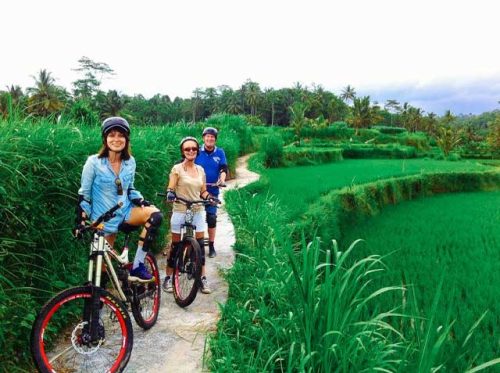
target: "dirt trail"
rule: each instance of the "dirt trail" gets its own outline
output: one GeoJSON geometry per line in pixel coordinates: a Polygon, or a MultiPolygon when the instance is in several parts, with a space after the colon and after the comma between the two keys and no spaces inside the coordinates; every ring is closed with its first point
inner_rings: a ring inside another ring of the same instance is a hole
{"type": "MultiPolygon", "coordinates": [[[[144,331],[134,323],[134,345],[132,354],[125,372],[156,372],[201,372],[207,369],[203,367],[203,356],[207,334],[216,330],[216,324],[219,318],[219,309],[218,304],[226,302],[228,290],[227,283],[220,277],[220,272],[231,267],[234,260],[234,253],[232,249],[235,241],[234,228],[223,205],[219,210],[218,215],[216,244],[217,256],[213,258],[207,258],[206,272],[213,292],[209,294],[198,293],[196,299],[189,307],[182,309],[175,304],[172,294],[163,292],[159,317],[156,325],[150,331],[144,331]]],[[[249,156],[238,158],[236,173],[236,178],[228,182],[228,187],[222,190],[222,201],[224,191],[230,189],[244,186],[258,179],[259,175],[248,170],[247,163],[249,156]]],[[[165,275],[165,257],[159,256],[159,263],[162,279],[165,275]]]]}

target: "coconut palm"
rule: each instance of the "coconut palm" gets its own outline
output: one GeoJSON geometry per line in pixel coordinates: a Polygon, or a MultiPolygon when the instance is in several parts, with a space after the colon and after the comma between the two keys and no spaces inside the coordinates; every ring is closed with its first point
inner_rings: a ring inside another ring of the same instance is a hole
{"type": "Polygon", "coordinates": [[[205,104],[207,115],[210,115],[219,112],[221,108],[220,105],[220,97],[216,89],[214,88],[206,88],[203,94],[203,100],[205,104]]]}
{"type": "Polygon", "coordinates": [[[304,103],[300,102],[296,102],[291,106],[289,108],[291,116],[291,120],[290,124],[294,129],[295,135],[297,139],[299,145],[300,145],[302,130],[306,122],[305,113],[307,107],[304,103]]]}
{"type": "Polygon", "coordinates": [[[249,80],[243,85],[242,90],[244,94],[246,104],[250,105],[250,114],[254,116],[257,115],[257,106],[260,102],[262,93],[258,83],[249,80]]]}
{"type": "Polygon", "coordinates": [[[434,135],[436,134],[437,128],[437,123],[438,123],[436,114],[432,112],[429,112],[423,119],[423,130],[428,133],[434,135]]]}
{"type": "Polygon", "coordinates": [[[198,88],[196,88],[193,92],[193,94],[191,98],[192,116],[192,122],[195,123],[203,107],[202,95],[203,93],[202,89],[198,88]]]}
{"type": "Polygon", "coordinates": [[[388,99],[385,104],[384,107],[389,113],[390,114],[391,126],[393,125],[393,117],[400,109],[400,103],[396,100],[392,99],[388,99]]]}
{"type": "Polygon", "coordinates": [[[488,123],[488,134],[486,139],[488,144],[489,144],[492,149],[494,153],[500,153],[500,114],[497,114],[494,120],[488,123]]]}
{"type": "Polygon", "coordinates": [[[226,111],[231,114],[239,114],[243,111],[242,110],[238,93],[234,92],[231,92],[230,95],[229,94],[225,103],[225,111],[226,111]]]}
{"type": "Polygon", "coordinates": [[[441,123],[445,125],[450,125],[456,118],[451,112],[450,110],[447,110],[444,115],[441,119],[441,123]]]}
{"type": "Polygon", "coordinates": [[[101,117],[103,118],[113,116],[119,116],[121,112],[125,105],[126,101],[125,97],[121,97],[116,90],[110,90],[104,95],[100,95],[101,117]]]}
{"type": "Polygon", "coordinates": [[[275,118],[275,105],[278,98],[278,91],[275,90],[271,88],[265,90],[265,100],[269,102],[271,106],[271,126],[274,126],[275,118]]]}
{"type": "Polygon", "coordinates": [[[28,88],[27,92],[31,95],[28,100],[28,112],[38,116],[47,116],[59,112],[64,106],[64,99],[65,93],[63,89],[55,85],[55,80],[46,69],[42,69],[39,73],[38,77],[33,77],[35,81],[35,86],[28,88]]]}
{"type": "Polygon", "coordinates": [[[17,85],[13,85],[9,86],[11,87],[7,86],[7,91],[11,96],[13,103],[16,104],[21,100],[24,95],[24,94],[21,87],[17,85]]]}
{"type": "Polygon", "coordinates": [[[443,152],[445,156],[448,156],[451,151],[460,143],[462,134],[460,130],[447,125],[443,125],[438,128],[437,133],[436,142],[438,146],[443,152]]]}
{"type": "Polygon", "coordinates": [[[348,121],[355,129],[355,135],[357,136],[360,128],[364,128],[369,126],[373,121],[372,110],[370,106],[370,100],[369,96],[366,96],[362,98],[354,98],[352,110],[352,114],[348,121]]]}
{"type": "Polygon", "coordinates": [[[341,95],[340,96],[343,101],[347,103],[347,101],[352,101],[353,103],[356,96],[356,94],[355,89],[349,85],[347,85],[342,91],[341,95]]]}

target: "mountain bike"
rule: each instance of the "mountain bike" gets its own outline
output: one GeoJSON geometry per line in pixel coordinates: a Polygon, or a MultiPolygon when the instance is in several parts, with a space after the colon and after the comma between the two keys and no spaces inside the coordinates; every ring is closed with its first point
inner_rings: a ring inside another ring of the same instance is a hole
{"type": "MultiPolygon", "coordinates": [[[[176,303],[183,308],[189,306],[195,299],[201,283],[201,271],[202,267],[201,260],[201,249],[194,235],[196,227],[193,223],[194,213],[192,210],[193,205],[210,205],[210,202],[206,200],[200,200],[190,201],[177,196],[175,202],[183,203],[186,207],[185,222],[181,226],[181,241],[182,245],[176,253],[172,253],[169,255],[175,255],[174,260],[174,270],[172,278],[173,295],[176,303]]],[[[167,193],[157,193],[158,196],[166,197],[167,193]]],[[[221,203],[217,199],[216,203],[221,203]]]]}
{"type": "Polygon", "coordinates": [[[67,289],[57,294],[42,307],[33,324],[31,338],[31,352],[37,368],[42,372],[121,372],[127,364],[133,347],[133,333],[132,324],[126,304],[130,305],[135,321],[144,329],[149,329],[155,324],[158,316],[160,303],[160,278],[156,259],[150,252],[146,255],[145,266],[153,276],[152,280],[147,281],[128,275],[132,266],[128,259],[128,242],[131,231],[139,227],[126,226],[121,228],[126,234],[121,254],[117,253],[106,241],[104,233],[104,222],[110,220],[122,204],[120,203],[102,215],[94,222],[84,226],[81,231],[93,232],[88,265],[88,280],[83,286],[67,289]],[[113,288],[106,291],[105,286],[109,280],[113,288]],[[117,263],[115,270],[112,259],[117,263]]]}

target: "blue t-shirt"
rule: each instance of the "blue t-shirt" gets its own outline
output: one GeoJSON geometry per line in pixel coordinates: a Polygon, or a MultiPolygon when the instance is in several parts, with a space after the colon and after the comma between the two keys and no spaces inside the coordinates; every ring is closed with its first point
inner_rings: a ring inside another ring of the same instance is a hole
{"type": "MultiPolygon", "coordinates": [[[[195,163],[203,167],[206,174],[206,183],[215,183],[219,180],[220,171],[226,166],[227,168],[227,162],[225,154],[223,149],[215,146],[213,152],[207,152],[203,145],[195,161],[195,163]]],[[[219,188],[215,187],[207,187],[208,192],[214,196],[218,196],[219,192],[219,188]]]]}

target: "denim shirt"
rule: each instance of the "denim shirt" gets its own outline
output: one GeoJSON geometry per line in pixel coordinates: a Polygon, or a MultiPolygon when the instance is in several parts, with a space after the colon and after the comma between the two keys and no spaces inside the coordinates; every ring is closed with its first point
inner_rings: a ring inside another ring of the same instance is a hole
{"type": "Polygon", "coordinates": [[[120,171],[117,177],[107,157],[99,158],[97,154],[89,156],[84,166],[81,179],[81,186],[78,192],[83,198],[80,205],[90,219],[94,220],[121,201],[124,205],[116,212],[116,216],[105,224],[105,231],[109,233],[114,233],[121,222],[129,218],[131,208],[134,207],[130,200],[138,198],[143,198],[141,193],[134,189],[134,183],[136,164],[135,159],[131,156],[129,160],[122,160],[120,171]],[[118,195],[118,189],[115,181],[118,177],[121,181],[123,191],[123,195],[118,195]]]}

